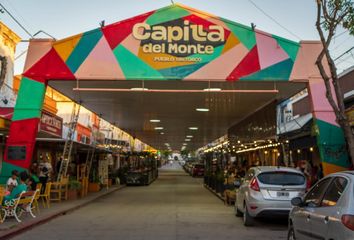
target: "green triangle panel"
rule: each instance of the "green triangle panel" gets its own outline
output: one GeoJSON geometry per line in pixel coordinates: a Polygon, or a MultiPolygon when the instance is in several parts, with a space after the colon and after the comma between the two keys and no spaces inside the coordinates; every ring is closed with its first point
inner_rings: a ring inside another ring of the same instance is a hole
{"type": "Polygon", "coordinates": [[[319,132],[317,136],[317,142],[319,147],[321,158],[324,162],[347,168],[350,166],[350,161],[349,163],[348,157],[344,135],[342,129],[339,127],[318,119],[314,120],[318,128],[319,132]]]}
{"type": "Polygon", "coordinates": [[[127,80],[128,79],[134,79],[139,78],[155,80],[163,80],[164,78],[159,72],[152,68],[147,64],[139,58],[124,47],[122,45],[118,45],[114,50],[113,52],[120,65],[121,68],[127,80]]]}
{"type": "Polygon", "coordinates": [[[282,48],[289,56],[292,60],[294,62],[295,62],[299,48],[300,48],[300,44],[283,38],[273,35],[272,37],[277,40],[277,42],[282,48]]]}
{"type": "Polygon", "coordinates": [[[67,65],[70,69],[72,73],[75,73],[80,66],[87,57],[92,50],[96,45],[103,35],[100,29],[96,29],[88,32],[85,32],[78,43],[75,48],[70,55],[66,62],[67,65]]]}
{"type": "Polygon", "coordinates": [[[193,64],[189,65],[176,67],[163,69],[159,70],[159,71],[165,78],[172,79],[182,79],[196,71],[208,63],[206,62],[204,63],[193,64]]]}
{"type": "Polygon", "coordinates": [[[178,6],[173,6],[171,7],[163,8],[157,11],[147,19],[146,23],[150,25],[155,25],[161,23],[170,21],[187,16],[191,14],[189,11],[178,6]]]}
{"type": "Polygon", "coordinates": [[[6,184],[7,179],[11,176],[11,172],[14,170],[17,170],[19,173],[25,171],[26,169],[20,167],[3,161],[2,163],[0,175],[0,184],[6,184]]]}
{"type": "Polygon", "coordinates": [[[292,69],[293,65],[293,61],[291,59],[287,59],[287,60],[281,62],[264,69],[257,72],[251,75],[245,76],[247,77],[243,77],[239,80],[256,81],[264,80],[279,81],[286,81],[289,79],[292,69]]]}
{"type": "Polygon", "coordinates": [[[230,30],[242,43],[246,48],[250,50],[251,49],[256,45],[256,41],[255,32],[250,28],[240,24],[232,22],[233,23],[229,22],[225,21],[225,22],[230,30]]]}
{"type": "Polygon", "coordinates": [[[45,91],[46,88],[44,84],[30,79],[23,76],[21,83],[19,92],[17,97],[14,114],[12,119],[13,121],[17,120],[21,120],[31,118],[39,118],[41,114],[41,109],[42,109],[45,91]]]}
{"type": "Polygon", "coordinates": [[[224,45],[220,45],[222,46],[215,47],[214,50],[213,54],[205,55],[207,54],[195,54],[190,56],[190,57],[195,58],[201,58],[201,61],[197,63],[206,63],[210,62],[214,60],[221,55],[222,51],[223,51],[224,45]]]}

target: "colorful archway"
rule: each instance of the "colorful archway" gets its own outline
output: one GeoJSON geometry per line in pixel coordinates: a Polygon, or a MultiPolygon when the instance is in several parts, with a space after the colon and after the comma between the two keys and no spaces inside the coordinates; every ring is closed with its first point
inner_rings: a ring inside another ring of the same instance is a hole
{"type": "Polygon", "coordinates": [[[31,160],[46,87],[49,80],[133,80],[147,80],[215,81],[303,81],[308,82],[312,94],[314,115],[316,119],[318,142],[322,159],[326,172],[346,168],[348,164],[344,142],[343,133],[334,120],[334,114],[329,109],[329,104],[324,101],[324,87],[314,64],[318,52],[321,46],[318,42],[304,42],[298,43],[273,35],[181,5],[177,4],[170,6],[58,41],[44,40],[33,40],[30,45],[25,68],[7,143],[2,174],[7,174],[13,169],[23,170],[29,167],[31,160]]]}

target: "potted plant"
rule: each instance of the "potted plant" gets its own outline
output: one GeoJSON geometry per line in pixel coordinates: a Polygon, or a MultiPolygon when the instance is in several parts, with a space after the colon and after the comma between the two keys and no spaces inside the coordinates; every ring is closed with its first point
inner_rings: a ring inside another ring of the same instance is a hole
{"type": "Polygon", "coordinates": [[[219,193],[223,193],[224,191],[224,183],[225,179],[223,171],[221,171],[221,170],[217,172],[216,177],[216,192],[219,193]]]}
{"type": "Polygon", "coordinates": [[[96,173],[95,170],[92,175],[92,181],[89,182],[88,191],[91,192],[96,192],[100,191],[101,188],[99,178],[96,173]]]}
{"type": "Polygon", "coordinates": [[[68,187],[68,199],[70,200],[74,200],[78,198],[78,193],[81,189],[82,185],[81,187],[81,182],[80,182],[76,180],[69,180],[68,187]]]}

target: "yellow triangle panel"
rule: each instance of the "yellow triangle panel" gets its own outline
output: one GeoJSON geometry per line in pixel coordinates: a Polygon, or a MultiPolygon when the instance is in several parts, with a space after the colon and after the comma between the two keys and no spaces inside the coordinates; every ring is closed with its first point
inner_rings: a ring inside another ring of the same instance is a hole
{"type": "Polygon", "coordinates": [[[80,40],[83,34],[79,34],[70,38],[65,39],[54,43],[53,47],[65,63],[66,61],[80,40]]]}

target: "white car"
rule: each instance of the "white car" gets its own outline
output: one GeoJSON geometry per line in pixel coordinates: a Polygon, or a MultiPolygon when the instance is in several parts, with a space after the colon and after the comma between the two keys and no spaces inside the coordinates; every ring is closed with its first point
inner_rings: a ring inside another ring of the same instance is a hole
{"type": "Polygon", "coordinates": [[[306,190],[306,178],[302,172],[293,168],[270,166],[263,166],[259,167],[253,167],[248,170],[244,179],[240,182],[236,181],[234,186],[237,188],[236,193],[235,210],[236,216],[243,216],[244,226],[252,226],[254,218],[258,217],[277,216],[287,216],[292,208],[291,199],[295,197],[302,196],[306,190]]]}

